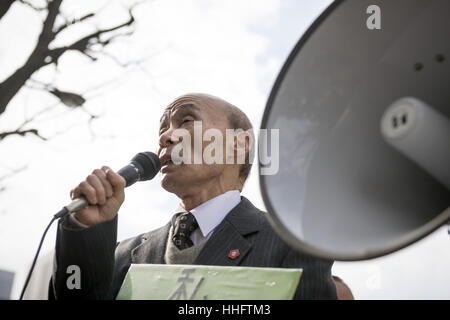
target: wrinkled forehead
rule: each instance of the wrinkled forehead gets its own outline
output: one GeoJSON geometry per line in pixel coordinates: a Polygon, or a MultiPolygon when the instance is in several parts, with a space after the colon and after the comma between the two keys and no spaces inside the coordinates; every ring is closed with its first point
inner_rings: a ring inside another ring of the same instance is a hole
{"type": "Polygon", "coordinates": [[[176,99],[166,107],[160,120],[160,122],[166,121],[177,109],[181,108],[186,109],[190,109],[197,112],[202,114],[203,116],[207,116],[213,114],[217,115],[218,112],[225,112],[225,103],[221,99],[205,94],[186,94],[176,99]]]}

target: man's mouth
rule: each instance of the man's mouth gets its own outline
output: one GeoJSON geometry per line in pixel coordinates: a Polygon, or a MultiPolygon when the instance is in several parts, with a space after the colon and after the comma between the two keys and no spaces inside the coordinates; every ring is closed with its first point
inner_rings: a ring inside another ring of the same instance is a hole
{"type": "Polygon", "coordinates": [[[170,154],[171,153],[167,153],[165,154],[160,158],[161,164],[161,168],[165,166],[173,164],[170,154]]]}

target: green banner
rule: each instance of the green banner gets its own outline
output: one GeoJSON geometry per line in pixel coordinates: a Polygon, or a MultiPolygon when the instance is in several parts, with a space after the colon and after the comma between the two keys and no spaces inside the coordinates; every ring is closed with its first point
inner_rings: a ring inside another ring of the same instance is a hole
{"type": "Polygon", "coordinates": [[[292,299],[301,276],[302,269],[284,268],[231,267],[217,266],[188,265],[132,264],[127,274],[117,297],[118,300],[220,300],[287,300],[292,299]]]}

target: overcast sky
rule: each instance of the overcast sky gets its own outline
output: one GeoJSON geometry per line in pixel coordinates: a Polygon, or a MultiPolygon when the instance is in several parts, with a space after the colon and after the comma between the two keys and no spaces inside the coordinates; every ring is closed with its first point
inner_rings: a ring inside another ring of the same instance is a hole
{"type": "MultiPolygon", "coordinates": [[[[105,164],[117,169],[127,163],[138,151],[156,151],[159,121],[163,108],[179,95],[189,92],[205,92],[219,96],[238,106],[247,113],[254,126],[258,127],[272,85],[286,57],[306,29],[331,1],[327,0],[268,0],[260,1],[154,0],[140,5],[135,9],[136,22],[134,35],[120,39],[107,50],[122,62],[141,61],[123,69],[112,59],[102,55],[96,64],[78,53],[67,53],[60,61],[57,72],[50,66],[33,75],[34,79],[55,84],[61,89],[85,94],[89,99],[85,106],[86,111],[102,116],[87,126],[88,114],[81,109],[71,110],[59,105],[40,119],[37,125],[42,134],[54,137],[45,143],[34,137],[11,137],[0,142],[0,177],[10,170],[27,166],[25,170],[3,183],[7,190],[0,193],[0,269],[16,272],[13,297],[17,298],[42,233],[54,213],[69,201],[69,191],[94,169],[105,164]]],[[[336,262],[332,271],[350,285],[356,298],[366,299],[437,298],[449,299],[450,239],[445,226],[425,239],[408,248],[385,257],[369,261],[348,263],[336,262]]],[[[161,188],[158,179],[149,182],[137,184],[126,191],[126,200],[119,214],[119,240],[152,230],[166,223],[172,215],[179,199],[161,188]]],[[[15,4],[0,23],[0,80],[4,79],[25,61],[36,42],[43,17],[24,5],[15,4]]],[[[64,44],[95,28],[119,23],[127,20],[126,1],[112,1],[105,7],[106,0],[64,0],[62,10],[70,17],[80,16],[92,10],[103,8],[93,24],[87,24],[68,31],[56,40],[56,44],[64,44]]],[[[28,116],[55,104],[55,98],[40,90],[25,88],[16,96],[0,119],[0,131],[14,129],[28,116]]],[[[257,170],[253,170],[243,192],[260,209],[265,209],[259,190],[257,170]]],[[[49,252],[54,247],[56,223],[47,236],[42,252],[49,252]]]]}

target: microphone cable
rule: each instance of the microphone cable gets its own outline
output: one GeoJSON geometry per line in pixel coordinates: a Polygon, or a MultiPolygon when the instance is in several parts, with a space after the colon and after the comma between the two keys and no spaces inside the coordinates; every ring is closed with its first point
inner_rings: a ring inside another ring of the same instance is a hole
{"type": "Polygon", "coordinates": [[[43,243],[46,235],[50,227],[53,223],[54,221],[68,213],[68,209],[65,207],[55,214],[46,228],[42,236],[36,253],[29,271],[25,282],[21,292],[19,300],[23,300],[24,295],[27,287],[32,275],[32,273],[34,269],[43,243]]]}

